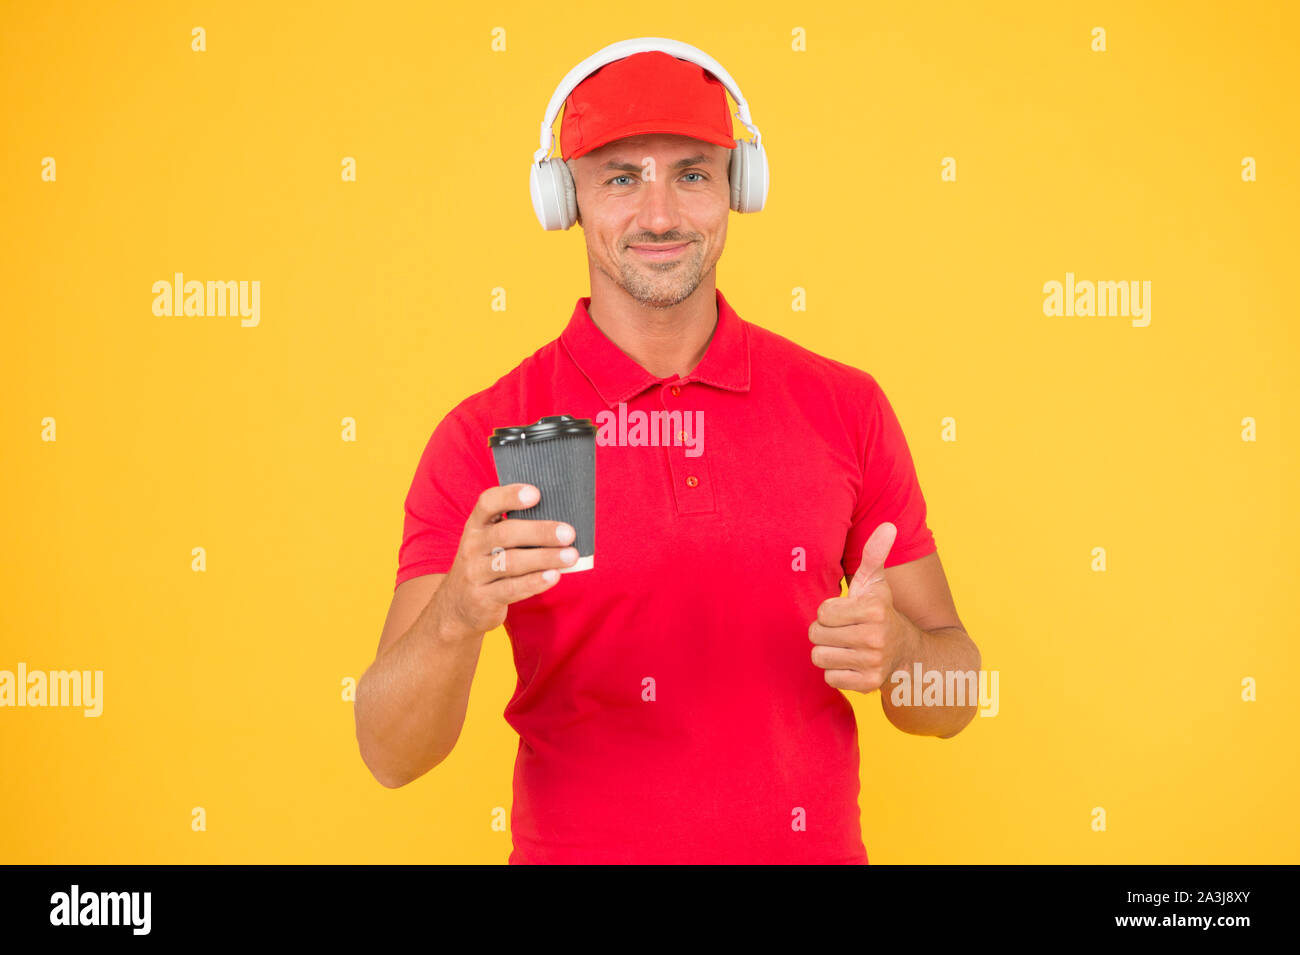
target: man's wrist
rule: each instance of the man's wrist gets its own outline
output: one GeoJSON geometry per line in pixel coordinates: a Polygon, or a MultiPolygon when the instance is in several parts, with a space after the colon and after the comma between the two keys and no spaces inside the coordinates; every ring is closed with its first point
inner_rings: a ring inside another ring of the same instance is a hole
{"type": "Polygon", "coordinates": [[[886,683],[888,683],[892,674],[902,669],[910,669],[911,663],[921,658],[923,633],[912,621],[894,608],[894,613],[901,636],[898,642],[898,650],[886,676],[886,683]]]}
{"type": "Polygon", "coordinates": [[[436,642],[446,645],[460,645],[477,638],[481,638],[483,634],[474,631],[445,601],[438,599],[444,595],[441,589],[435,594],[429,609],[433,619],[433,634],[436,642]]]}

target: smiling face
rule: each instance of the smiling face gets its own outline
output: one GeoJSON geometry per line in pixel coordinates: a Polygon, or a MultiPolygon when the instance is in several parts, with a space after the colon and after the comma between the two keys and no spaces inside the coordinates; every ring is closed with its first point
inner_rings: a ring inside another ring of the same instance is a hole
{"type": "Polygon", "coordinates": [[[715,266],[725,245],[730,199],[728,172],[731,149],[676,134],[649,134],[621,139],[567,162],[575,182],[580,224],[585,233],[594,289],[600,274],[643,306],[668,308],[688,298],[715,266]]]}

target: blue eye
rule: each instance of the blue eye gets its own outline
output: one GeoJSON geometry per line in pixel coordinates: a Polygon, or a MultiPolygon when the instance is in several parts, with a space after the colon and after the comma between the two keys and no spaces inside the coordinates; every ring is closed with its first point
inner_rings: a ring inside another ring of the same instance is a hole
{"type": "MultiPolygon", "coordinates": [[[[624,174],[612,178],[605,183],[608,184],[618,184],[618,180],[629,180],[628,185],[637,178],[630,174],[624,174]]],[[[687,176],[695,176],[703,178],[694,181],[704,181],[704,174],[699,172],[694,171],[684,174],[687,176]]]]}

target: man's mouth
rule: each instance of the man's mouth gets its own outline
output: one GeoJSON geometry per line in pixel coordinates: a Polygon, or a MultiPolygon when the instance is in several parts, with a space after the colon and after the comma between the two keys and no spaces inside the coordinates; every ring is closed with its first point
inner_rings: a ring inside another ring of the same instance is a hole
{"type": "Polygon", "coordinates": [[[680,254],[683,250],[689,246],[689,242],[667,244],[641,244],[629,246],[632,251],[647,260],[656,261],[672,259],[680,254]]]}

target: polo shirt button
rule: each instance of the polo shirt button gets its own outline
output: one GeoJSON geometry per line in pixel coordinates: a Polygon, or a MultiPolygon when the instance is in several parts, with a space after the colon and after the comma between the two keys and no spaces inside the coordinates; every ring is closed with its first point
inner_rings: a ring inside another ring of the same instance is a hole
{"type": "Polygon", "coordinates": [[[693,475],[686,477],[686,484],[690,487],[696,487],[699,482],[697,477],[693,475]]]}
{"type": "Polygon", "coordinates": [[[680,396],[680,386],[673,386],[671,389],[671,394],[674,396],[680,396]]]}

